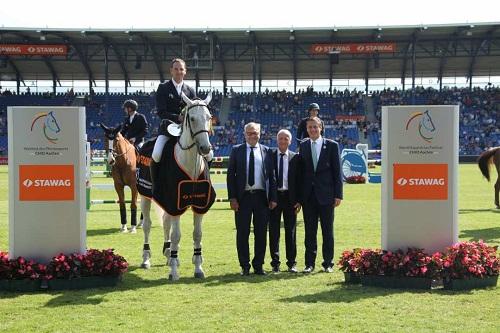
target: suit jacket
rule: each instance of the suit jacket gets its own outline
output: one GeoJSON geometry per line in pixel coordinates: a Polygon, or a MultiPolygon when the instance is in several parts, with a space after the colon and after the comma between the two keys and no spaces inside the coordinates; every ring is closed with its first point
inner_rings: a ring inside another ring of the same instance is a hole
{"type": "MultiPolygon", "coordinates": [[[[227,173],[227,186],[229,199],[236,199],[239,203],[243,197],[247,180],[247,168],[246,155],[247,147],[245,143],[233,147],[230,155],[227,173]]],[[[273,155],[268,147],[263,145],[260,145],[263,161],[262,165],[267,198],[269,202],[272,201],[277,202],[277,195],[276,180],[274,174],[272,159],[273,155]]]]}
{"type": "MultiPolygon", "coordinates": [[[[157,111],[158,115],[161,120],[166,119],[179,123],[178,118],[180,112],[186,105],[177,91],[171,79],[167,81],[159,84],[156,94],[156,103],[157,111]]],[[[185,83],[184,83],[182,87],[182,91],[188,98],[192,99],[196,98],[196,94],[194,89],[185,83]]]]}
{"type": "Polygon", "coordinates": [[[127,139],[135,138],[135,143],[137,144],[143,141],[144,137],[147,135],[148,129],[148,124],[146,118],[143,114],[137,112],[134,117],[132,123],[129,122],[130,117],[128,116],[125,117],[123,127],[121,131],[122,135],[127,139]]]}
{"type": "MultiPolygon", "coordinates": [[[[297,187],[298,175],[297,170],[299,157],[297,153],[289,150],[288,153],[288,185],[289,197],[290,201],[294,206],[299,200],[299,188],[297,187]]],[[[277,149],[272,151],[272,156],[273,166],[276,182],[278,182],[279,170],[278,154],[279,150],[277,149]]]]}
{"type": "Polygon", "coordinates": [[[300,145],[299,162],[299,172],[300,178],[297,186],[301,189],[300,198],[302,205],[307,202],[313,190],[319,204],[322,205],[333,205],[335,198],[343,199],[343,188],[340,157],[338,144],[334,141],[323,137],[323,143],[316,170],[314,172],[311,150],[311,143],[310,139],[306,139],[300,145]]]}

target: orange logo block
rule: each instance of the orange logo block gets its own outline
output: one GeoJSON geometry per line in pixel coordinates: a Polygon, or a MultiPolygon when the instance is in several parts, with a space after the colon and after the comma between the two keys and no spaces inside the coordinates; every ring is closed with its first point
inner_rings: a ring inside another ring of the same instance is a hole
{"type": "Polygon", "coordinates": [[[74,200],[74,165],[19,165],[19,201],[69,201],[74,200]]]}
{"type": "Polygon", "coordinates": [[[448,200],[448,164],[394,164],[393,169],[393,200],[448,200]]]}

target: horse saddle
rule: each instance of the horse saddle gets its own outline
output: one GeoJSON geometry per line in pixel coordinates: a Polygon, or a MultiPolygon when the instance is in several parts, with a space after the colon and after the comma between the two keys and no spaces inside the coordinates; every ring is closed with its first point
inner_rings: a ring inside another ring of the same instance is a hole
{"type": "Polygon", "coordinates": [[[167,126],[167,132],[171,135],[175,137],[179,137],[181,134],[181,130],[182,128],[180,124],[172,123],[167,126]]]}

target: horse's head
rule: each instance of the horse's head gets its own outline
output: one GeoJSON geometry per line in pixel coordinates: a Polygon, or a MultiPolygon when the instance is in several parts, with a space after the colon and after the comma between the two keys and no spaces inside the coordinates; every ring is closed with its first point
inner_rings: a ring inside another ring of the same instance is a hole
{"type": "Polygon", "coordinates": [[[113,142],[113,149],[108,156],[108,164],[112,166],[116,161],[116,157],[125,155],[122,153],[126,151],[126,146],[127,142],[124,138],[120,132],[121,128],[121,125],[115,128],[106,126],[100,122],[100,126],[104,131],[105,135],[107,139],[113,142]]]}
{"type": "Polygon", "coordinates": [[[208,108],[208,105],[211,100],[211,93],[209,93],[205,100],[191,100],[182,93],[182,97],[186,105],[186,107],[183,111],[184,118],[182,132],[181,136],[189,136],[191,141],[197,146],[198,153],[201,155],[205,155],[209,154],[212,148],[209,139],[209,134],[211,130],[211,121],[212,117],[208,108]]]}
{"type": "Polygon", "coordinates": [[[55,133],[59,133],[60,132],[60,128],[55,117],[53,113],[53,111],[52,111],[48,113],[45,122],[45,126],[50,130],[55,133]]]}

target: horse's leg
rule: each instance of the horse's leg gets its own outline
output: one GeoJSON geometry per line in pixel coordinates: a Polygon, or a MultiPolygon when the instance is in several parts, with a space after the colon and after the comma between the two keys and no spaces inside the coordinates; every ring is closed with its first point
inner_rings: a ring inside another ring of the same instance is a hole
{"type": "Polygon", "coordinates": [[[163,212],[162,219],[163,223],[164,237],[163,253],[164,255],[167,259],[167,264],[170,257],[171,249],[171,234],[170,236],[171,228],[171,221],[172,217],[165,212],[163,212]]]}
{"type": "Polygon", "coordinates": [[[150,217],[151,201],[143,196],[141,194],[141,210],[143,213],[143,221],[144,219],[143,228],[144,238],[143,253],[143,257],[142,255],[143,260],[141,266],[143,268],[149,269],[150,267],[151,250],[150,248],[149,239],[151,227],[152,222],[150,217]]]}
{"type": "Polygon", "coordinates": [[[203,259],[202,254],[202,242],[201,244],[202,236],[202,223],[203,215],[194,213],[193,214],[194,227],[193,232],[193,242],[194,252],[193,256],[192,261],[195,266],[194,275],[195,278],[205,278],[204,272],[202,268],[203,259]]]}
{"type": "Polygon", "coordinates": [[[131,224],[132,228],[131,229],[131,233],[136,233],[137,219],[137,201],[138,193],[137,188],[135,184],[130,186],[131,190],[131,203],[130,207],[131,211],[131,224]]]}
{"type": "Polygon", "coordinates": [[[127,219],[125,201],[124,189],[124,185],[120,183],[115,182],[114,186],[116,191],[118,195],[118,199],[120,210],[121,227],[120,231],[122,232],[126,232],[127,230],[127,219]]]}
{"type": "Polygon", "coordinates": [[[172,229],[171,236],[171,248],[170,257],[168,261],[170,268],[169,280],[175,281],[179,279],[178,267],[180,264],[178,257],[179,242],[181,237],[180,226],[180,216],[170,216],[171,225],[172,229]]]}
{"type": "Polygon", "coordinates": [[[495,184],[495,204],[498,209],[500,209],[499,193],[500,191],[500,173],[495,184]]]}

